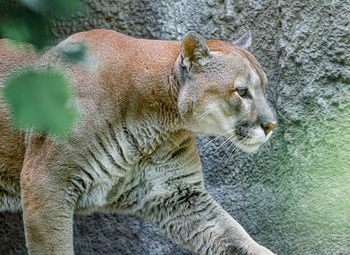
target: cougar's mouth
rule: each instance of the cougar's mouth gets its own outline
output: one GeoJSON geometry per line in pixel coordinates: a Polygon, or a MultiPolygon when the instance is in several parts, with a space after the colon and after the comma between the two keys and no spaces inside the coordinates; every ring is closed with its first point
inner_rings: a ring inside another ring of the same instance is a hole
{"type": "Polygon", "coordinates": [[[250,137],[241,137],[236,134],[233,138],[229,138],[230,141],[235,144],[237,148],[246,152],[252,152],[258,150],[259,148],[264,142],[259,142],[251,141],[252,138],[250,137]]]}
{"type": "Polygon", "coordinates": [[[236,134],[236,139],[235,141],[231,141],[233,142],[242,150],[246,152],[253,152],[258,150],[266,141],[267,140],[265,136],[255,136],[257,135],[253,132],[247,132],[244,137],[242,134],[236,134]]]}

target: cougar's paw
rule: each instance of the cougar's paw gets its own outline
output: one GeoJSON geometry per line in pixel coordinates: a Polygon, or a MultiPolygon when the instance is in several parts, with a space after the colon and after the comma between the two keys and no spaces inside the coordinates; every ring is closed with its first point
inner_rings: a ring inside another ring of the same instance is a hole
{"type": "Polygon", "coordinates": [[[276,254],[272,252],[268,249],[260,245],[256,248],[256,252],[255,250],[251,255],[276,255],[276,254]]]}
{"type": "Polygon", "coordinates": [[[225,254],[230,255],[277,255],[268,249],[260,245],[256,244],[255,245],[245,248],[242,247],[238,248],[233,246],[229,246],[229,248],[225,254]]]}

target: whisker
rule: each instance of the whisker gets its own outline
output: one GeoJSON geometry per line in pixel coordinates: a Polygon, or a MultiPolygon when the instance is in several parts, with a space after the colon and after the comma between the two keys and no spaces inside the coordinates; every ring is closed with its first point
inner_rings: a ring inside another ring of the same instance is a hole
{"type": "Polygon", "coordinates": [[[202,115],[201,113],[201,116],[200,116],[198,121],[196,122],[201,122],[209,113],[209,111],[205,111],[202,115]]]}
{"type": "Polygon", "coordinates": [[[228,166],[227,165],[231,160],[231,159],[235,153],[238,147],[238,144],[233,144],[235,145],[233,149],[234,150],[229,150],[230,154],[231,155],[228,155],[225,161],[224,166],[228,166]]]}
{"type": "Polygon", "coordinates": [[[215,149],[214,153],[215,153],[221,148],[224,146],[225,146],[232,141],[230,140],[236,136],[235,133],[233,136],[232,134],[229,138],[225,138],[227,139],[219,146],[215,149]]]}
{"type": "MultiPolygon", "coordinates": [[[[220,162],[220,165],[226,156],[228,152],[229,153],[230,152],[232,147],[236,147],[236,146],[235,142],[237,141],[232,141],[232,142],[228,147],[227,145],[226,151],[220,162]]],[[[239,138],[235,139],[238,140],[238,139],[239,138]]],[[[225,164],[226,166],[226,163],[225,164]]]]}
{"type": "Polygon", "coordinates": [[[215,142],[222,137],[224,136],[222,135],[229,133],[233,131],[235,129],[230,129],[232,130],[228,130],[223,132],[217,136],[213,139],[210,140],[210,141],[203,145],[201,146],[205,146],[204,147],[214,142],[215,142]]]}
{"type": "Polygon", "coordinates": [[[246,142],[247,142],[248,138],[248,136],[244,138],[235,146],[235,147],[231,154],[226,161],[225,165],[227,165],[227,163],[231,162],[231,160],[233,156],[238,150],[239,149],[241,150],[246,142]]]}
{"type": "MultiPolygon", "coordinates": [[[[233,128],[225,131],[220,134],[213,139],[211,139],[206,143],[202,146],[206,147],[212,144],[217,142],[220,138],[220,137],[224,136],[226,139],[214,150],[214,154],[216,155],[220,152],[224,150],[225,150],[225,153],[220,162],[220,165],[225,158],[226,158],[225,165],[231,160],[233,156],[236,152],[237,151],[242,148],[247,141],[248,138],[246,137],[240,141],[239,140],[235,133],[231,135],[228,138],[223,135],[225,135],[230,133],[234,133],[236,126],[244,122],[244,120],[249,113],[249,109],[248,109],[242,113],[241,117],[238,118],[233,128]],[[230,153],[230,155],[227,154],[230,153]]],[[[206,111],[200,115],[198,122],[200,122],[211,112],[207,111],[206,111]]]]}

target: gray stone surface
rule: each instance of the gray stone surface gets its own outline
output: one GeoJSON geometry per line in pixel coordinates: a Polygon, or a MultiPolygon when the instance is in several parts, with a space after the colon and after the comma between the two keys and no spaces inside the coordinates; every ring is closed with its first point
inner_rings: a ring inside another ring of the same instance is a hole
{"type": "MultiPolygon", "coordinates": [[[[279,126],[273,137],[259,152],[249,155],[239,152],[232,153],[232,148],[220,148],[224,140],[202,136],[198,137],[207,188],[223,207],[233,215],[257,241],[281,255],[350,255],[350,52],[350,2],[346,0],[301,0],[287,1],[237,0],[205,1],[167,0],[161,1],[141,0],[104,1],[86,0],[87,12],[82,12],[69,21],[58,21],[53,24],[52,33],[58,40],[76,32],[96,28],[110,28],[132,36],[162,39],[179,39],[189,30],[199,31],[206,39],[236,40],[247,28],[253,32],[253,43],[250,51],[255,55],[267,73],[270,82],[267,89],[269,100],[276,112],[279,126]]],[[[174,244],[148,223],[129,216],[99,215],[85,217],[77,216],[74,227],[76,254],[162,255],[167,254],[182,255],[190,253],[174,244]]],[[[22,224],[20,214],[1,214],[0,215],[0,254],[25,254],[22,224]]]]}

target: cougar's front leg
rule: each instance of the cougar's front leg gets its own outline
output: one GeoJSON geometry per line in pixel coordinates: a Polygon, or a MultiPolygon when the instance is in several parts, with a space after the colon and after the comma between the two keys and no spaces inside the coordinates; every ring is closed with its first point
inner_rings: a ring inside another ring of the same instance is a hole
{"type": "Polygon", "coordinates": [[[45,168],[41,166],[38,168],[33,168],[24,166],[21,176],[22,201],[26,243],[30,255],[46,254],[55,255],[70,255],[74,254],[73,249],[73,234],[72,234],[74,207],[74,195],[69,193],[69,187],[66,187],[64,183],[56,177],[45,168]]]}
{"type": "Polygon", "coordinates": [[[145,172],[147,173],[150,190],[138,203],[139,211],[139,215],[147,219],[162,230],[172,239],[177,243],[190,250],[202,255],[274,255],[272,252],[256,243],[246,232],[208,193],[204,186],[200,159],[197,150],[194,138],[188,139],[185,138],[178,148],[174,149],[164,161],[161,157],[153,158],[154,165],[149,165],[145,172]]]}
{"type": "Polygon", "coordinates": [[[144,216],[154,224],[160,228],[172,239],[177,243],[192,251],[202,255],[206,254],[225,255],[273,255],[272,252],[256,243],[236,221],[203,189],[197,189],[189,186],[184,183],[175,190],[173,190],[172,195],[166,198],[160,198],[148,203],[154,205],[148,210],[144,210],[144,216]]]}

